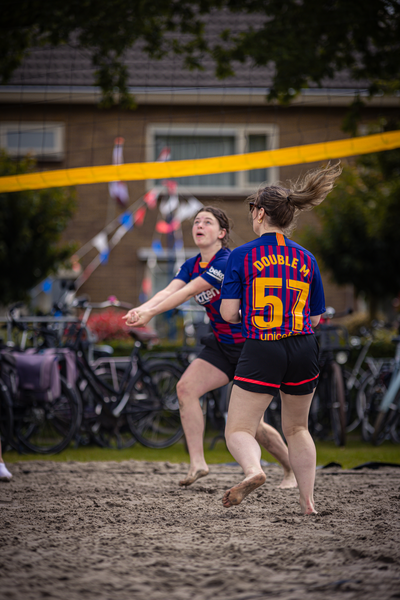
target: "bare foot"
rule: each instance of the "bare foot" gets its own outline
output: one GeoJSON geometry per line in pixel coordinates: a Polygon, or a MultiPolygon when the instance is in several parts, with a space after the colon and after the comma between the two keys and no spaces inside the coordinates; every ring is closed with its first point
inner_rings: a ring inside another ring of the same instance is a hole
{"type": "Polygon", "coordinates": [[[266,480],[266,476],[264,472],[260,472],[245,479],[239,484],[233,487],[226,492],[225,493],[222,500],[223,506],[226,508],[236,505],[240,504],[245,497],[263,484],[264,484],[266,480]]]}
{"type": "Polygon", "coordinates": [[[318,514],[314,507],[314,503],[313,501],[309,501],[305,502],[300,498],[300,504],[304,515],[309,515],[318,514]]]}
{"type": "Polygon", "coordinates": [[[181,486],[186,487],[192,484],[199,479],[208,475],[209,471],[208,469],[201,469],[196,471],[192,474],[190,474],[190,470],[187,477],[179,482],[180,487],[181,486]]]}
{"type": "Polygon", "coordinates": [[[296,488],[298,484],[294,474],[293,471],[289,471],[284,473],[284,477],[282,481],[278,487],[279,489],[283,489],[296,488]]]}

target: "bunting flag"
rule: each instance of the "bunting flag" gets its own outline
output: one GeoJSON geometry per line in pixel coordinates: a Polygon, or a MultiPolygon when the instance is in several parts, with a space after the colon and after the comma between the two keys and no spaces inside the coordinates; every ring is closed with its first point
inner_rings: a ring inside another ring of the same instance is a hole
{"type": "Polygon", "coordinates": [[[128,211],[124,212],[121,216],[120,214],[119,220],[122,226],[123,225],[128,230],[132,229],[134,225],[134,222],[132,214],[128,211]]]}
{"type": "Polygon", "coordinates": [[[192,197],[185,203],[181,202],[174,216],[174,218],[181,222],[188,219],[193,218],[197,213],[204,205],[198,200],[194,197],[192,197]]]}
{"type": "Polygon", "coordinates": [[[143,223],[145,218],[146,212],[146,206],[139,208],[136,212],[134,216],[134,221],[136,226],[140,227],[143,223]]]}
{"type": "Polygon", "coordinates": [[[179,199],[177,195],[176,194],[172,194],[166,200],[162,200],[160,204],[159,209],[161,213],[164,217],[171,214],[178,208],[179,204],[179,199]]]}
{"type": "Polygon", "coordinates": [[[172,195],[176,194],[178,185],[176,181],[174,180],[163,180],[162,185],[167,188],[168,192],[172,195]]]}
{"type": "Polygon", "coordinates": [[[143,279],[142,284],[142,289],[143,291],[146,295],[148,298],[151,294],[152,290],[152,284],[151,277],[147,276],[143,279]]]}
{"type": "Polygon", "coordinates": [[[157,201],[162,189],[161,187],[155,187],[149,191],[144,195],[143,200],[152,211],[157,205],[157,201]]]}
{"type": "Polygon", "coordinates": [[[47,294],[49,294],[51,292],[53,283],[53,278],[49,277],[50,278],[46,278],[42,283],[41,287],[43,292],[44,292],[47,294]]]}
{"type": "Polygon", "coordinates": [[[95,236],[92,240],[92,244],[98,251],[103,257],[108,257],[109,251],[108,237],[107,237],[106,233],[102,232],[101,232],[95,236]]]}
{"type": "Polygon", "coordinates": [[[164,147],[159,155],[157,159],[158,162],[163,162],[167,161],[171,159],[171,149],[168,147],[164,147]]]}
{"type": "MultiPolygon", "coordinates": [[[[124,181],[114,181],[109,183],[109,193],[112,199],[114,199],[121,206],[125,207],[129,200],[129,195],[127,185],[124,181]]],[[[117,137],[114,142],[114,146],[112,158],[112,165],[123,165],[123,152],[124,138],[120,137],[117,137]]]]}
{"type": "Polygon", "coordinates": [[[175,231],[179,228],[180,228],[180,222],[175,219],[168,223],[165,221],[158,221],[155,228],[158,233],[167,234],[171,233],[175,231]]]}
{"type": "Polygon", "coordinates": [[[152,243],[152,248],[154,252],[156,255],[160,255],[163,251],[163,248],[160,240],[158,239],[154,239],[152,243]]]}

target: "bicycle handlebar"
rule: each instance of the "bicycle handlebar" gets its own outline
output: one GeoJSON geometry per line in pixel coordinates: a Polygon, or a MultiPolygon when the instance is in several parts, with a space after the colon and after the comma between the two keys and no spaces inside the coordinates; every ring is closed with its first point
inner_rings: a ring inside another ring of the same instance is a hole
{"type": "Polygon", "coordinates": [[[72,307],[76,308],[93,309],[98,309],[110,307],[114,307],[112,306],[123,308],[128,310],[134,307],[132,304],[119,301],[115,298],[110,298],[106,301],[98,303],[90,303],[85,299],[77,299],[72,302],[72,307]]]}

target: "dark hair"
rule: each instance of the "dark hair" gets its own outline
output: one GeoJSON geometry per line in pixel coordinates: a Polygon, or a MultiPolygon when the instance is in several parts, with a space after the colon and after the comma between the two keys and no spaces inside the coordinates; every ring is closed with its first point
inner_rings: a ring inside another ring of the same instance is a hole
{"type": "Polygon", "coordinates": [[[221,229],[225,229],[226,233],[224,237],[221,241],[223,247],[228,247],[230,240],[229,238],[230,230],[233,226],[231,219],[229,219],[225,212],[221,209],[215,207],[209,206],[205,206],[200,209],[196,214],[194,220],[200,213],[204,212],[208,212],[212,214],[217,220],[221,229]]]}
{"type": "Polygon", "coordinates": [[[289,189],[278,184],[261,188],[254,194],[247,199],[249,203],[252,202],[255,208],[259,208],[263,207],[271,225],[278,227],[283,230],[286,235],[290,235],[294,229],[300,212],[310,210],[322,202],[333,188],[336,178],[341,174],[342,170],[340,162],[332,167],[329,162],[326,167],[310,171],[303,177],[294,182],[289,182],[289,189]]]}

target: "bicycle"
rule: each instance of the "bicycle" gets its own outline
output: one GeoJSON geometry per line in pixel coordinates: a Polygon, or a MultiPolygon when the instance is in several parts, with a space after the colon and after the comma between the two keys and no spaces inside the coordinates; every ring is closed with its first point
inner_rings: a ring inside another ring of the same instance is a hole
{"type": "MultiPolygon", "coordinates": [[[[343,372],[345,381],[345,389],[347,408],[347,424],[346,431],[350,432],[354,430],[363,422],[365,415],[365,389],[372,376],[377,377],[382,365],[384,361],[368,356],[369,350],[375,338],[375,330],[383,328],[383,324],[379,322],[373,322],[371,331],[364,327],[361,328],[360,333],[366,341],[362,345],[360,337],[354,335],[350,338],[349,343],[351,348],[360,350],[352,370],[344,368],[343,372]]],[[[344,365],[348,358],[341,361],[344,365]]]]}
{"type": "Polygon", "coordinates": [[[69,383],[61,376],[59,392],[56,397],[46,398],[38,397],[34,390],[30,392],[19,388],[16,377],[13,384],[13,378],[16,371],[15,358],[11,353],[6,351],[0,355],[2,373],[7,367],[10,374],[10,380],[1,382],[1,430],[7,444],[19,452],[32,452],[44,454],[53,454],[61,452],[70,444],[79,426],[81,415],[81,405],[75,392],[69,383]],[[4,433],[7,421],[8,435],[4,433]],[[8,363],[5,368],[4,363],[8,363]]]}
{"type": "MultiPolygon", "coordinates": [[[[148,341],[156,337],[155,333],[145,329],[130,331],[136,342],[129,358],[100,357],[96,360],[90,360],[89,354],[92,347],[87,321],[93,309],[114,306],[130,309],[130,306],[115,300],[91,305],[83,299],[77,299],[72,303],[74,308],[85,309],[82,319],[64,316],[60,318],[48,317],[39,318],[40,324],[46,323],[46,328],[35,329],[36,337],[32,337],[38,351],[45,352],[55,348],[62,352],[66,348],[72,350],[76,358],[77,376],[74,390],[82,405],[82,411],[73,436],[76,444],[94,442],[104,447],[128,448],[138,441],[146,446],[160,448],[170,446],[184,434],[180,424],[178,401],[175,388],[182,371],[177,365],[151,360],[142,360],[141,351],[148,341]],[[42,343],[38,344],[38,335],[42,335],[42,343]]],[[[33,317],[14,319],[14,325],[26,329],[26,322],[38,320],[33,317]]],[[[46,416],[42,414],[42,421],[46,422],[46,416]]],[[[68,307],[64,307],[64,313],[68,312],[68,307]]]]}
{"type": "Polygon", "coordinates": [[[2,379],[0,379],[0,439],[3,449],[6,450],[11,441],[13,434],[14,423],[12,403],[8,389],[2,379]]]}
{"type": "Polygon", "coordinates": [[[106,302],[94,304],[77,300],[74,305],[86,310],[78,326],[75,322],[66,332],[64,345],[76,353],[78,373],[77,388],[82,399],[83,411],[81,430],[76,442],[94,441],[102,447],[129,448],[137,441],[148,447],[157,448],[166,448],[182,438],[183,432],[180,421],[178,400],[176,393],[176,385],[183,371],[177,364],[142,357],[142,350],[149,341],[156,338],[155,332],[142,328],[130,329],[130,335],[136,340],[130,356],[125,358],[102,357],[92,362],[88,358],[85,340],[87,336],[87,322],[93,308],[104,308],[112,306],[127,308],[131,306],[118,301],[106,302]]]}
{"type": "Polygon", "coordinates": [[[344,377],[342,369],[336,358],[335,353],[348,352],[348,333],[345,327],[340,325],[331,325],[330,321],[336,313],[331,307],[324,315],[324,319],[317,328],[316,334],[320,347],[319,357],[320,371],[319,380],[310,409],[309,420],[309,429],[312,436],[321,439],[327,439],[332,435],[335,445],[344,446],[346,442],[346,402],[344,377]]]}
{"type": "Polygon", "coordinates": [[[374,397],[370,398],[369,409],[371,416],[374,420],[373,429],[371,433],[371,440],[374,445],[379,445],[389,438],[396,443],[400,443],[400,335],[392,339],[392,342],[396,343],[396,352],[395,357],[391,364],[391,368],[386,370],[385,377],[380,379],[380,395],[376,394],[374,397]]]}

